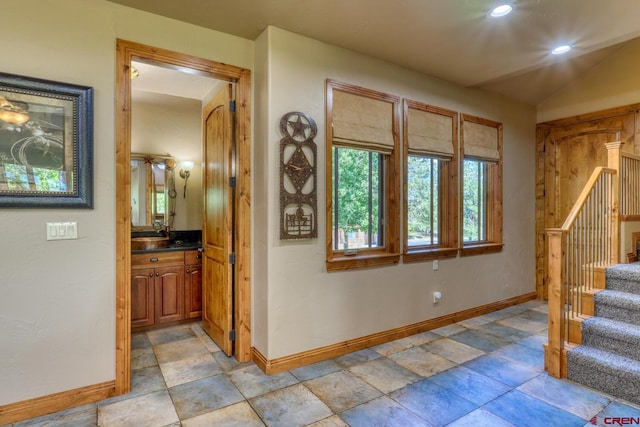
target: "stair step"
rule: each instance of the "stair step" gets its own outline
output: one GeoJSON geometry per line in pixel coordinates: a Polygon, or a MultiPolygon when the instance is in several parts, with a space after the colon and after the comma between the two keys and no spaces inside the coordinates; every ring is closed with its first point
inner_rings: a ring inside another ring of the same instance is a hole
{"type": "Polygon", "coordinates": [[[581,346],[567,352],[567,378],[571,380],[589,387],[620,398],[625,399],[636,404],[640,404],[640,361],[635,360],[588,346],[581,346]]]}
{"type": "Polygon", "coordinates": [[[607,289],[594,295],[595,313],[596,316],[616,320],[624,320],[625,322],[640,326],[640,295],[619,291],[611,290],[607,289]]]}
{"type": "Polygon", "coordinates": [[[594,295],[600,292],[604,289],[592,288],[586,288],[584,287],[572,295],[573,300],[573,304],[579,307],[581,314],[591,316],[595,314],[594,295]]]}
{"type": "Polygon", "coordinates": [[[618,264],[607,268],[605,273],[606,277],[606,288],[609,290],[613,290],[626,292],[640,295],[640,262],[634,262],[636,263],[618,264]]]}
{"type": "Polygon", "coordinates": [[[582,323],[587,319],[591,317],[590,315],[579,315],[569,319],[569,336],[565,338],[567,342],[570,343],[579,345],[582,344],[582,323]]]}
{"type": "Polygon", "coordinates": [[[624,322],[600,317],[593,317],[585,320],[582,324],[582,344],[591,347],[607,351],[636,360],[640,360],[640,331],[640,327],[624,322]]]}

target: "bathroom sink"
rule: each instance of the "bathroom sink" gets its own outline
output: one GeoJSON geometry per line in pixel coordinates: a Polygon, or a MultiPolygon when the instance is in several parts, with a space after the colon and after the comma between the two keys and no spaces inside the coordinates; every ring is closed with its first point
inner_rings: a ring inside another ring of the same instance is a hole
{"type": "Polygon", "coordinates": [[[169,237],[159,236],[157,237],[135,237],[131,239],[131,250],[141,250],[161,248],[168,248],[170,241],[169,237]]]}

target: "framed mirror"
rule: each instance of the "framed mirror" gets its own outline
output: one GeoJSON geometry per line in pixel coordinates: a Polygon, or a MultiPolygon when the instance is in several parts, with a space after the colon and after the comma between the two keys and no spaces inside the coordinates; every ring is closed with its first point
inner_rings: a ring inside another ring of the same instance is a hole
{"type": "Polygon", "coordinates": [[[175,185],[175,173],[176,161],[170,156],[136,153],[132,153],[131,158],[131,209],[132,227],[140,230],[152,228],[156,230],[165,229],[173,229],[175,217],[175,199],[177,195],[175,185]]]}

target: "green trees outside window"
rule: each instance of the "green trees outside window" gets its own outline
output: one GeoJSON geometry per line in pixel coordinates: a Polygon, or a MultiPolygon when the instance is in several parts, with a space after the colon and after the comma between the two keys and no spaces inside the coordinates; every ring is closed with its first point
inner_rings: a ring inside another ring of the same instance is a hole
{"type": "Polygon", "coordinates": [[[333,244],[334,250],[369,248],[383,246],[382,225],[383,200],[382,191],[383,155],[376,152],[340,147],[333,147],[333,170],[332,177],[333,199],[333,244]]]}
{"type": "Polygon", "coordinates": [[[407,163],[407,219],[408,237],[407,241],[409,247],[440,245],[440,238],[441,234],[440,227],[441,222],[440,217],[440,196],[441,160],[432,157],[414,156],[409,155],[407,163]]]}
{"type": "Polygon", "coordinates": [[[487,213],[486,209],[487,191],[487,163],[480,161],[464,159],[463,176],[463,242],[481,242],[487,240],[487,230],[486,225],[487,213]]]}
{"type": "MultiPolygon", "coordinates": [[[[382,182],[381,175],[382,154],[369,151],[338,147],[333,147],[333,218],[334,250],[378,247],[383,245],[381,212],[383,200],[380,184],[382,182]]],[[[436,158],[420,156],[409,156],[407,164],[407,181],[408,247],[439,246],[441,233],[440,185],[442,164],[444,161],[436,158]]],[[[487,231],[486,227],[487,215],[487,166],[485,162],[466,159],[463,166],[463,192],[462,196],[463,242],[486,242],[487,231]]]]}

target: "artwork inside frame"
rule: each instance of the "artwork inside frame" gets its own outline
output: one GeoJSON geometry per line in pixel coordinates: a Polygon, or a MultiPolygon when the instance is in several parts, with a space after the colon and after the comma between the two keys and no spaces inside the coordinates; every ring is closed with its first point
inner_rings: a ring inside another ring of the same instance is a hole
{"type": "Polygon", "coordinates": [[[93,208],[93,88],[89,87],[14,75],[0,72],[0,208],[93,208]]]}

